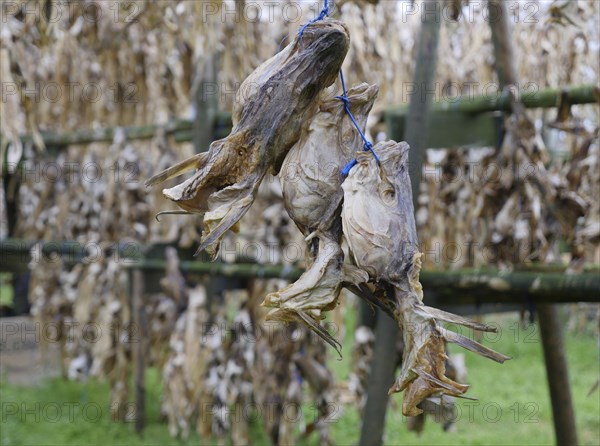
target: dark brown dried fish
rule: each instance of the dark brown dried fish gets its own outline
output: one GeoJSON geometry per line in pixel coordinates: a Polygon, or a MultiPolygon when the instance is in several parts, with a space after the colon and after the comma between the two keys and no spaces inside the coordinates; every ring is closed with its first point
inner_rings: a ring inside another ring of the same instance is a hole
{"type": "Polygon", "coordinates": [[[419,278],[421,266],[421,254],[418,250],[411,186],[407,166],[408,144],[389,141],[377,144],[374,148],[380,159],[380,163],[368,152],[357,153],[358,164],[351,170],[347,180],[343,183],[344,201],[342,216],[344,234],[356,265],[366,271],[384,295],[375,302],[396,320],[403,332],[404,350],[401,372],[389,393],[406,390],[403,403],[403,413],[407,416],[415,416],[423,411],[416,406],[426,398],[443,394],[461,397],[469,387],[458,383],[445,376],[445,341],[452,342],[498,362],[503,362],[509,358],[457,333],[444,329],[438,322],[445,321],[482,331],[495,331],[492,327],[470,321],[458,316],[423,305],[423,293],[419,278]]]}
{"type": "Polygon", "coordinates": [[[335,81],[349,46],[349,36],[345,25],[336,20],[326,20],[314,24],[306,29],[301,40],[300,36],[280,53],[260,66],[241,86],[242,99],[233,112],[234,127],[232,133],[226,138],[212,143],[208,152],[197,155],[151,178],[146,185],[154,185],[193,168],[199,169],[194,176],[174,188],[163,190],[164,195],[189,212],[204,213],[204,228],[206,232],[202,238],[200,250],[209,248],[214,257],[218,250],[218,242],[225,232],[238,222],[252,204],[259,185],[267,172],[277,173],[285,156],[300,137],[302,125],[311,119],[317,111],[319,94],[335,81]]]}

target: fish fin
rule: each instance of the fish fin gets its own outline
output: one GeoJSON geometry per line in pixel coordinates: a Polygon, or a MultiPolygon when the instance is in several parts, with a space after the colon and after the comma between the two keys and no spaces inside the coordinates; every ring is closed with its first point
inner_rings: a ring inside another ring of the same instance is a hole
{"type": "Polygon", "coordinates": [[[189,171],[200,168],[205,162],[209,152],[204,152],[193,156],[174,165],[153,176],[145,182],[145,186],[148,187],[158,184],[181,175],[189,171]]]}
{"type": "Polygon", "coordinates": [[[456,324],[471,328],[475,330],[487,332],[497,332],[497,328],[484,324],[478,323],[462,317],[436,308],[425,306],[421,307],[430,314],[436,319],[442,321],[456,324]]]}
{"type": "Polygon", "coordinates": [[[222,236],[238,222],[249,209],[253,203],[260,183],[264,175],[259,175],[254,179],[249,179],[245,181],[226,188],[210,196],[209,203],[209,208],[214,209],[209,212],[205,213],[204,222],[204,227],[206,232],[196,253],[197,256],[201,251],[207,250],[214,260],[218,252],[218,243],[222,236]]]}
{"type": "Polygon", "coordinates": [[[468,350],[495,361],[499,363],[503,363],[511,358],[505,355],[499,353],[469,338],[452,331],[438,326],[439,333],[449,342],[454,343],[468,350]]]}
{"type": "Polygon", "coordinates": [[[308,314],[301,310],[296,311],[302,321],[313,331],[326,342],[334,348],[338,354],[341,361],[342,356],[341,352],[342,346],[324,327],[319,324],[312,318],[308,314]]]}
{"type": "Polygon", "coordinates": [[[316,322],[309,314],[302,310],[292,309],[282,309],[278,308],[269,312],[265,319],[269,321],[296,322],[300,323],[316,334],[335,349],[341,360],[342,356],[341,351],[342,347],[340,343],[321,325],[316,322]]]}
{"type": "Polygon", "coordinates": [[[445,390],[445,394],[453,396],[457,396],[461,395],[469,389],[469,385],[461,384],[454,381],[446,377],[446,381],[440,379],[420,368],[414,370],[418,375],[445,390]]]}

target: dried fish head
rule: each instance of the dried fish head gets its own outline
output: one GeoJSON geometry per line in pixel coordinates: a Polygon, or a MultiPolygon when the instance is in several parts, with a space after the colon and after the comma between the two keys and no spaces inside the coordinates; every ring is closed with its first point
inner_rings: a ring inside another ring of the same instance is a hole
{"type": "Polygon", "coordinates": [[[343,232],[356,265],[368,272],[374,281],[384,280],[395,285],[408,284],[406,271],[410,268],[414,256],[418,249],[410,180],[407,167],[409,145],[404,142],[387,141],[379,143],[373,148],[381,163],[369,152],[361,152],[357,154],[357,163],[342,186],[344,191],[344,201],[342,214],[343,232]]]}
{"type": "Polygon", "coordinates": [[[314,262],[308,269],[296,282],[281,290],[267,295],[262,305],[275,308],[267,316],[267,320],[276,320],[288,322],[297,321],[303,324],[340,352],[341,346],[318,322],[324,318],[322,312],[331,310],[337,306],[340,293],[344,285],[352,285],[357,286],[368,281],[368,274],[358,268],[343,263],[343,252],[338,242],[321,235],[319,239],[319,245],[318,254],[314,262]]]}

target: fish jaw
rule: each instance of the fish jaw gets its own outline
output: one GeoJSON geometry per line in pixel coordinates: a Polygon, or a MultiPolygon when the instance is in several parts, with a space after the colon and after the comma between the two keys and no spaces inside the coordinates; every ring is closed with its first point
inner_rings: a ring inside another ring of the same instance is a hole
{"type": "Polygon", "coordinates": [[[269,312],[267,319],[286,322],[295,321],[299,322],[335,348],[340,353],[340,343],[331,336],[318,322],[323,319],[322,312],[330,310],[337,306],[340,293],[343,286],[350,284],[357,286],[368,281],[368,274],[350,265],[344,265],[343,260],[344,254],[338,243],[322,234],[319,234],[319,250],[315,261],[296,282],[277,292],[267,295],[262,306],[275,308],[269,312]]]}
{"type": "Polygon", "coordinates": [[[262,305],[267,307],[280,308],[291,311],[298,310],[314,310],[327,311],[337,307],[338,298],[344,283],[349,283],[357,286],[368,281],[368,275],[364,272],[343,263],[343,252],[338,243],[320,236],[318,253],[316,259],[297,281],[282,290],[267,295],[262,305]]]}
{"type": "Polygon", "coordinates": [[[243,216],[250,208],[254,201],[257,194],[261,182],[264,177],[265,173],[259,171],[249,176],[243,181],[227,187],[210,195],[208,202],[209,211],[204,214],[203,225],[203,234],[198,253],[205,249],[214,260],[219,253],[220,240],[227,231],[236,225],[243,216]]]}

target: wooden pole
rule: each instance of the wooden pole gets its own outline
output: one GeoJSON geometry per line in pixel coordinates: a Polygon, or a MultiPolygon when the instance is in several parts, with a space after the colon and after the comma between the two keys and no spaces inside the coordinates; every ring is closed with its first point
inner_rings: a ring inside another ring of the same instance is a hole
{"type": "MultiPolygon", "coordinates": [[[[558,318],[558,312],[555,305],[538,305],[537,310],[549,389],[551,399],[556,440],[558,445],[577,445],[577,439],[574,410],[572,402],[564,349],[562,338],[562,328],[558,318]]],[[[518,80],[512,44],[508,18],[508,10],[506,4],[503,0],[489,0],[490,14],[494,16],[497,20],[490,20],[496,65],[496,70],[501,88],[517,84],[518,80]]]]}
{"type": "Polygon", "coordinates": [[[388,402],[388,390],[394,382],[394,375],[398,361],[398,354],[397,343],[399,330],[396,321],[379,309],[375,331],[375,339],[373,355],[367,388],[367,400],[365,408],[360,440],[359,445],[383,445],[383,440],[388,402]]]}
{"type": "MultiPolygon", "coordinates": [[[[414,92],[411,97],[407,122],[405,139],[411,147],[409,154],[409,167],[413,192],[413,201],[416,206],[422,174],[422,162],[425,152],[425,142],[429,121],[429,110],[432,102],[437,63],[437,57],[441,18],[438,1],[423,2],[424,11],[413,81],[414,92]]],[[[398,359],[397,342],[400,332],[396,322],[379,310],[375,336],[375,346],[367,390],[367,400],[364,413],[364,419],[361,434],[360,445],[382,445],[388,399],[388,390],[394,380],[394,375],[398,359]]]]}
{"type": "Polygon", "coordinates": [[[537,306],[538,322],[540,329],[550,395],[552,403],[552,410],[555,429],[556,445],[578,445],[575,420],[572,401],[562,333],[562,327],[559,321],[557,305],[544,304],[537,306]]]}
{"type": "Polygon", "coordinates": [[[133,346],[134,368],[134,390],[135,406],[136,410],[135,415],[135,431],[140,434],[143,431],[145,423],[145,398],[146,342],[148,334],[147,325],[147,320],[143,302],[144,298],[144,277],[143,272],[139,269],[134,269],[130,277],[132,278],[132,312],[134,332],[135,336],[133,346]]]}
{"type": "Polygon", "coordinates": [[[495,69],[501,89],[510,85],[517,85],[517,70],[514,62],[515,58],[511,38],[511,32],[508,17],[508,10],[504,0],[489,0],[489,15],[495,19],[490,21],[490,23],[495,60],[495,69]]]}
{"type": "Polygon", "coordinates": [[[214,131],[218,108],[218,96],[221,90],[217,84],[217,72],[218,56],[215,52],[214,54],[207,56],[201,69],[197,67],[198,72],[194,87],[195,108],[196,114],[194,121],[193,136],[194,148],[196,153],[204,152],[208,150],[210,145],[214,139],[214,131]]]}
{"type": "MultiPolygon", "coordinates": [[[[550,88],[537,91],[537,86],[532,84],[530,89],[523,85],[519,91],[518,96],[526,108],[555,108],[558,100],[563,92],[566,94],[566,100],[573,105],[592,104],[600,102],[600,88],[593,85],[572,86],[561,88],[550,88]]],[[[478,114],[497,111],[509,112],[512,110],[510,101],[507,92],[494,94],[473,96],[466,96],[456,100],[449,100],[432,103],[431,112],[448,112],[470,114],[478,114]]],[[[404,105],[386,109],[385,114],[390,117],[401,116],[407,113],[408,107],[404,105]]]]}
{"type": "Polygon", "coordinates": [[[426,12],[428,7],[435,7],[436,12],[439,5],[436,0],[423,3],[424,13],[424,19],[421,32],[413,81],[415,90],[410,99],[409,107],[406,124],[406,133],[403,138],[410,145],[409,160],[409,168],[413,193],[413,202],[416,211],[418,204],[418,199],[422,175],[422,165],[426,149],[425,145],[429,124],[430,111],[434,93],[434,88],[437,69],[438,48],[441,19],[440,15],[426,12]]]}

